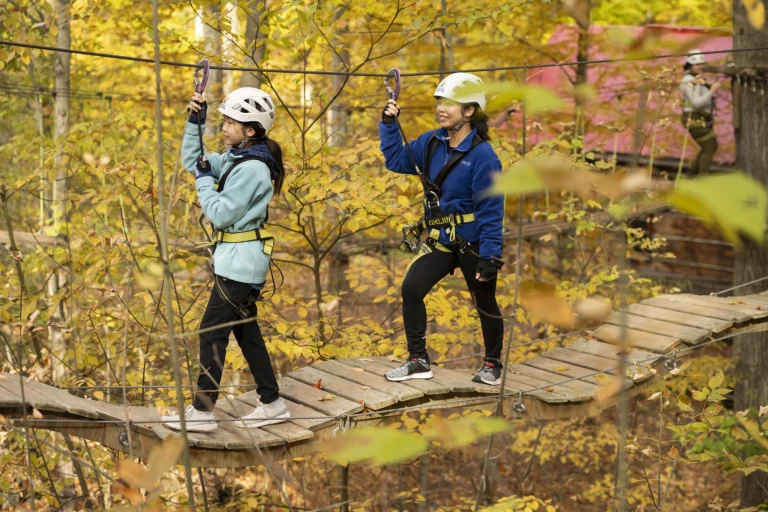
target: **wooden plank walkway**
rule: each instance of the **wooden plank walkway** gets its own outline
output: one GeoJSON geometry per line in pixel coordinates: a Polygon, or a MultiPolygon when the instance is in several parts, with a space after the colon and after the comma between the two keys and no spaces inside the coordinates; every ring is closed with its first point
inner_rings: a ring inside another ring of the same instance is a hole
{"type": "MultiPolygon", "coordinates": [[[[641,392],[666,371],[662,363],[666,355],[687,346],[755,327],[755,323],[768,323],[768,293],[726,298],[681,294],[650,298],[607,317],[606,322],[567,346],[555,348],[520,363],[508,365],[503,413],[510,418],[560,419],[594,414],[614,404],[614,399],[597,401],[600,373],[620,376],[631,396],[641,392]],[[511,407],[520,397],[528,410],[521,415],[511,407]],[[628,366],[618,368],[623,356],[628,366]]],[[[224,394],[216,405],[218,428],[212,432],[188,434],[193,465],[203,467],[239,467],[303,455],[317,450],[319,441],[328,438],[348,415],[354,426],[401,416],[403,407],[494,409],[499,388],[472,382],[473,370],[433,367],[433,379],[389,383],[382,374],[400,365],[400,361],[378,355],[325,361],[292,371],[279,380],[280,391],[293,417],[290,421],[257,429],[241,429],[234,422],[260,404],[256,390],[232,398],[224,394]]],[[[146,457],[159,441],[180,435],[160,423],[161,411],[79,398],[60,389],[35,382],[20,382],[18,375],[0,374],[0,413],[7,418],[20,418],[24,409],[32,427],[62,432],[99,442],[108,447],[146,457]],[[32,412],[42,414],[42,420],[31,417],[32,412]]]]}

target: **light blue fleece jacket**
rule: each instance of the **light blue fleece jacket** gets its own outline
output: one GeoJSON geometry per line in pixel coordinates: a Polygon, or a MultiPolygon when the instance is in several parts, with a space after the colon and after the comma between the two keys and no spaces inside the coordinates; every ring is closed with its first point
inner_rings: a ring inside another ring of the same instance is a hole
{"type": "MultiPolygon", "coordinates": [[[[228,149],[223,153],[206,153],[205,155],[211,166],[212,176],[206,175],[196,178],[195,185],[203,212],[216,228],[229,232],[240,232],[263,228],[269,202],[273,194],[273,187],[267,165],[260,161],[250,160],[236,167],[228,176],[224,190],[220,193],[216,191],[218,179],[242,157],[228,149]]],[[[258,284],[265,282],[269,266],[270,256],[264,253],[262,240],[236,243],[219,243],[214,254],[214,267],[216,275],[243,283],[258,284]]],[[[196,163],[200,153],[197,125],[187,121],[181,146],[183,167],[194,176],[196,172],[196,163]]],[[[206,130],[203,123],[201,129],[206,130]]]]}

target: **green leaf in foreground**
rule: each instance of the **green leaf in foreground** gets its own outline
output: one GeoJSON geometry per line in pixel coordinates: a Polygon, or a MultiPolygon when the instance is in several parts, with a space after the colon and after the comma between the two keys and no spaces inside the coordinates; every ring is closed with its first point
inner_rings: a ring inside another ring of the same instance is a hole
{"type": "Polygon", "coordinates": [[[725,237],[735,245],[740,246],[739,234],[744,234],[759,243],[765,242],[765,226],[768,203],[765,188],[757,181],[741,172],[731,174],[705,177],[692,180],[681,181],[674,192],[668,196],[669,202],[680,210],[694,215],[716,225],[725,237]]]}
{"type": "Polygon", "coordinates": [[[563,102],[554,91],[543,87],[523,85],[515,82],[484,82],[483,84],[469,83],[458,88],[456,93],[465,94],[485,93],[489,101],[486,110],[490,111],[507,107],[511,103],[515,101],[524,102],[528,113],[533,114],[557,109],[563,107],[563,102]]]}
{"type": "Polygon", "coordinates": [[[364,427],[356,429],[334,438],[325,443],[323,450],[327,458],[343,465],[370,460],[374,464],[380,465],[391,464],[411,459],[427,451],[428,447],[427,441],[419,434],[404,432],[385,427],[364,427]]]}

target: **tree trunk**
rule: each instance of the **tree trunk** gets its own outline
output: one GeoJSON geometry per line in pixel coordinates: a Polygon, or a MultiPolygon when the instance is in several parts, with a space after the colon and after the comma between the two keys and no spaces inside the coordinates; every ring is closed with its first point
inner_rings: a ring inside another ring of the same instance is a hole
{"type": "MultiPolygon", "coordinates": [[[[68,184],[67,162],[65,153],[69,128],[70,53],[61,52],[54,55],[54,79],[55,95],[54,118],[54,135],[57,151],[54,158],[55,180],[53,186],[52,221],[55,235],[60,234],[60,225],[66,221],[66,207],[68,184]]],[[[65,360],[66,341],[60,327],[52,326],[48,328],[50,349],[58,356],[51,358],[54,382],[58,383],[65,374],[65,368],[57,359],[65,360]]],[[[62,271],[56,270],[48,281],[47,291],[54,307],[50,320],[55,325],[63,325],[65,318],[64,305],[62,300],[57,301],[56,294],[66,283],[66,276],[62,271]]],[[[71,45],[70,28],[71,14],[69,0],[57,0],[58,19],[57,47],[69,50],[71,45]]]]}
{"type": "MultiPolygon", "coordinates": [[[[213,2],[203,10],[204,14],[203,35],[205,43],[205,55],[215,61],[222,62],[222,35],[220,29],[221,8],[218,2],[213,2]]],[[[210,69],[208,83],[206,89],[206,96],[212,100],[207,102],[210,104],[215,101],[217,107],[219,102],[223,100],[223,75],[221,70],[217,69],[210,69]]],[[[219,128],[219,123],[207,122],[205,129],[205,136],[210,137],[214,137],[218,134],[219,128]]]]}
{"type": "MultiPolygon", "coordinates": [[[[733,106],[738,109],[739,122],[736,133],[738,151],[737,166],[764,185],[768,185],[768,147],[765,143],[768,138],[768,96],[752,91],[751,87],[741,87],[739,103],[733,106]]],[[[768,333],[756,333],[739,336],[734,340],[734,353],[737,358],[737,383],[735,389],[735,406],[737,411],[768,404],[768,333]]],[[[736,257],[734,283],[738,285],[768,275],[768,250],[750,241],[746,241],[744,249],[736,257]]],[[[748,22],[745,9],[740,0],[733,0],[733,49],[768,46],[768,33],[766,29],[756,30],[748,22]]],[[[768,501],[768,495],[760,486],[768,488],[768,479],[762,471],[742,478],[740,495],[742,507],[757,506],[768,501]]],[[[736,69],[751,68],[756,69],[758,75],[764,79],[767,71],[768,51],[737,52],[732,54],[736,69]]],[[[765,283],[760,283],[739,289],[739,295],[765,291],[765,283]]]]}
{"type": "MultiPolygon", "coordinates": [[[[586,12],[581,11],[581,15],[576,19],[579,27],[579,34],[577,54],[577,58],[576,75],[574,83],[574,88],[588,83],[588,66],[586,62],[588,58],[590,18],[590,0],[586,0],[580,3],[586,12]]],[[[576,113],[575,114],[575,124],[574,129],[576,134],[585,137],[585,117],[583,111],[583,102],[577,94],[575,102],[576,113]]]]}
{"type": "MultiPolygon", "coordinates": [[[[247,67],[256,67],[260,65],[264,58],[266,45],[264,32],[261,28],[266,21],[264,16],[266,7],[266,2],[259,0],[250,0],[246,6],[246,15],[247,19],[245,36],[246,42],[245,46],[250,53],[243,63],[247,67]]],[[[260,87],[262,82],[260,73],[243,72],[241,79],[241,87],[260,87]]]]}

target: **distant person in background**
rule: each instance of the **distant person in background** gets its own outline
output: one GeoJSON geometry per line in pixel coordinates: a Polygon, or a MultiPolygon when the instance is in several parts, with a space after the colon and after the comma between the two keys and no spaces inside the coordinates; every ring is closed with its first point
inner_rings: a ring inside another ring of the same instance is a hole
{"type": "Polygon", "coordinates": [[[709,85],[701,75],[702,67],[705,62],[705,57],[700,50],[691,50],[688,54],[684,66],[684,74],[680,86],[683,98],[683,114],[682,121],[693,138],[700,145],[700,150],[692,166],[693,172],[699,175],[708,175],[718,144],[713,128],[714,122],[714,96],[721,86],[720,81],[709,85]]]}

